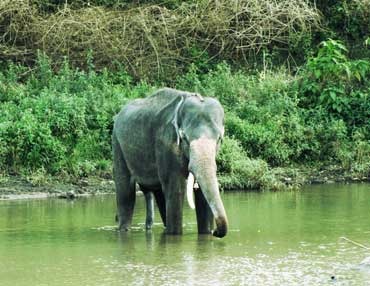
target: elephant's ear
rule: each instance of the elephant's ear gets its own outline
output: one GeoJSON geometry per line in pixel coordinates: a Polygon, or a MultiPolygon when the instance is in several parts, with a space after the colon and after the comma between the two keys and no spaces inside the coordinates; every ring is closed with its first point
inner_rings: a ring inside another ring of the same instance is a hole
{"type": "Polygon", "coordinates": [[[174,111],[174,117],[172,121],[173,126],[174,124],[176,134],[177,136],[177,141],[176,139],[177,145],[180,145],[180,139],[182,138],[183,134],[182,130],[179,128],[178,123],[178,115],[180,108],[183,103],[185,99],[185,97],[183,96],[181,96],[181,100],[179,102],[176,106],[175,110],[174,111]]]}

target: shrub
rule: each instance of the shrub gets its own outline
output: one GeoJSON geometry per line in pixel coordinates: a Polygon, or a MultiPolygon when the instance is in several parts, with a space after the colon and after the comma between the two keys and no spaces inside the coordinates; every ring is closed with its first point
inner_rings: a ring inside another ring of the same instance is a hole
{"type": "MultiPolygon", "coordinates": [[[[367,64],[360,61],[351,61],[336,52],[336,43],[331,43],[330,49],[326,46],[318,58],[312,58],[303,71],[298,77],[289,76],[285,70],[254,72],[250,74],[240,71],[234,71],[225,63],[217,65],[208,73],[202,74],[199,67],[195,65],[175,83],[175,87],[217,97],[223,105],[226,113],[226,138],[218,158],[220,181],[224,188],[280,189],[283,185],[276,178],[285,176],[269,167],[284,167],[303,164],[340,163],[346,170],[367,175],[369,157],[369,112],[367,64]],[[327,102],[320,102],[308,84],[320,88],[340,86],[344,82],[345,90],[349,85],[345,66],[351,70],[350,82],[357,88],[350,91],[349,107],[340,111],[327,102]],[[320,61],[331,53],[345,64],[339,67],[329,67],[320,61]],[[315,76],[316,69],[321,69],[321,74],[315,76]],[[333,72],[330,68],[343,70],[333,72]]],[[[110,143],[114,116],[127,101],[147,94],[157,88],[144,82],[134,82],[121,66],[119,73],[105,70],[97,72],[91,67],[87,72],[71,68],[66,58],[60,71],[53,71],[49,59],[40,53],[37,68],[31,72],[21,66],[10,64],[0,74],[0,172],[12,171],[23,173],[33,172],[35,182],[45,174],[71,175],[76,177],[111,173],[111,150],[110,143]]]]}
{"type": "Polygon", "coordinates": [[[295,80],[283,71],[279,71],[275,73],[267,72],[249,75],[241,72],[233,72],[227,64],[223,63],[217,66],[214,70],[207,74],[201,75],[192,70],[181,78],[177,87],[197,91],[205,95],[217,97],[226,109],[226,133],[238,140],[251,158],[260,158],[267,161],[273,165],[278,165],[299,159],[305,148],[306,142],[304,137],[305,127],[298,106],[297,93],[291,83],[295,80]]]}
{"type": "Polygon", "coordinates": [[[56,174],[65,173],[78,176],[104,171],[102,168],[110,168],[106,161],[111,158],[110,139],[113,122],[113,117],[127,100],[140,96],[144,96],[151,87],[144,83],[131,85],[130,77],[122,71],[118,72],[113,78],[108,71],[97,73],[92,70],[86,72],[70,68],[69,63],[65,60],[63,66],[57,73],[51,69],[50,61],[45,55],[39,54],[39,61],[34,71],[26,77],[21,77],[25,70],[22,66],[11,64],[0,74],[0,87],[1,91],[0,104],[0,156],[1,170],[10,169],[14,172],[31,172],[35,174],[47,173],[56,174]]]}
{"type": "Polygon", "coordinates": [[[20,108],[15,111],[20,115],[15,121],[14,118],[9,118],[2,121],[0,132],[0,137],[7,148],[2,148],[2,160],[7,164],[3,167],[8,167],[17,172],[22,168],[35,169],[44,166],[50,172],[54,171],[54,164],[60,160],[61,160],[66,150],[62,143],[56,138],[52,136],[49,126],[44,122],[40,122],[30,109],[21,110],[20,108]]]}
{"type": "Polygon", "coordinates": [[[347,49],[341,42],[330,39],[321,43],[317,56],[310,58],[300,75],[299,88],[301,97],[300,106],[307,109],[324,109],[326,115],[334,120],[342,120],[349,134],[354,134],[359,127],[368,139],[370,132],[370,105],[369,101],[370,91],[370,63],[367,59],[351,60],[347,57],[347,49]]]}
{"type": "Polygon", "coordinates": [[[369,18],[370,14],[370,2],[366,0],[310,0],[315,3],[322,13],[325,19],[325,26],[326,28],[324,33],[321,32],[325,38],[329,37],[342,39],[346,44],[351,46],[351,56],[358,57],[370,56],[370,49],[364,49],[362,44],[365,39],[369,36],[370,26],[369,18]]]}
{"type": "Polygon", "coordinates": [[[365,60],[350,61],[346,55],[348,51],[344,45],[339,41],[329,39],[321,43],[317,56],[310,58],[307,63],[302,75],[301,90],[303,97],[302,105],[306,107],[313,107],[319,105],[323,107],[333,114],[344,115],[349,115],[351,102],[367,98],[366,92],[362,93],[361,89],[368,89],[367,81],[370,76],[370,63],[365,60]],[[357,91],[353,91],[353,88],[359,89],[357,91]],[[357,96],[360,92],[361,96],[357,96]]]}
{"type": "Polygon", "coordinates": [[[277,190],[283,188],[283,184],[277,181],[273,174],[270,170],[266,162],[262,160],[254,160],[249,158],[237,140],[225,137],[220,151],[217,158],[218,167],[219,174],[220,172],[219,179],[221,186],[225,189],[244,189],[267,190],[277,190]]]}

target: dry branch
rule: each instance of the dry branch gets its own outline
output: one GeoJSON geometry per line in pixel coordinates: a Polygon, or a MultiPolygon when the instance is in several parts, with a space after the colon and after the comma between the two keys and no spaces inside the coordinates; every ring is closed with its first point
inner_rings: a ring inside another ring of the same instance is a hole
{"type": "Polygon", "coordinates": [[[43,51],[55,61],[61,60],[65,55],[76,65],[81,66],[85,64],[87,51],[92,50],[97,68],[111,65],[115,61],[123,63],[133,75],[140,77],[155,74],[173,74],[173,70],[197,60],[196,56],[189,55],[189,49],[195,48],[213,57],[236,60],[244,58],[246,53],[257,53],[260,49],[269,45],[288,46],[291,40],[319,26],[320,17],[318,11],[303,0],[283,0],[279,1],[263,0],[210,0],[198,1],[194,4],[184,3],[173,11],[158,5],[144,6],[122,11],[98,7],[92,7],[73,9],[66,5],[55,13],[47,14],[41,12],[27,0],[2,0],[0,4],[0,56],[4,59],[13,59],[32,62],[38,49],[43,51]]]}

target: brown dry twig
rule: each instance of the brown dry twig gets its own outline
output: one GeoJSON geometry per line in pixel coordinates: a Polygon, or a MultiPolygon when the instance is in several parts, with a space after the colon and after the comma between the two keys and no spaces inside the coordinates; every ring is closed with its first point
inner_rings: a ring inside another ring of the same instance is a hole
{"type": "Polygon", "coordinates": [[[174,74],[175,69],[181,71],[181,67],[197,60],[199,53],[194,55],[188,52],[193,48],[199,49],[201,55],[206,52],[210,57],[218,57],[223,59],[238,60],[246,58],[246,54],[257,53],[260,49],[269,45],[287,46],[292,41],[320,26],[320,13],[305,0],[283,0],[279,1],[263,0],[207,0],[190,3],[185,2],[173,11],[159,5],[150,5],[123,10],[116,10],[100,7],[91,7],[72,9],[67,4],[54,13],[40,12],[35,5],[25,0],[5,0],[0,2],[0,54],[3,59],[20,60],[27,63],[35,60],[37,50],[43,51],[57,63],[66,55],[72,63],[78,66],[85,66],[87,50],[93,51],[96,68],[111,66],[114,61],[123,63],[131,74],[138,77],[166,74],[174,74]]]}

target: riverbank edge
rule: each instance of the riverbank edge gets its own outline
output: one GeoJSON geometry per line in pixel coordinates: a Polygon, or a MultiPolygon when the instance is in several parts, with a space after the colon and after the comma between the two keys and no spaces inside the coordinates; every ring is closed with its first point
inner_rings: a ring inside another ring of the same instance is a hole
{"type": "MultiPolygon", "coordinates": [[[[40,181],[36,181],[29,177],[18,175],[4,175],[0,177],[0,200],[39,199],[54,197],[66,199],[74,199],[80,197],[85,197],[95,195],[110,194],[114,194],[115,189],[113,180],[109,175],[101,176],[92,176],[75,179],[63,179],[51,176],[40,181]]],[[[299,190],[303,185],[320,184],[343,183],[370,183],[370,173],[366,175],[356,173],[348,171],[336,166],[332,166],[324,168],[311,167],[289,168],[276,168],[275,175],[279,182],[284,186],[281,190],[299,190]]],[[[226,189],[221,185],[223,191],[237,190],[237,188],[230,187],[226,189]]],[[[247,189],[244,191],[257,191],[254,189],[247,189]]]]}

